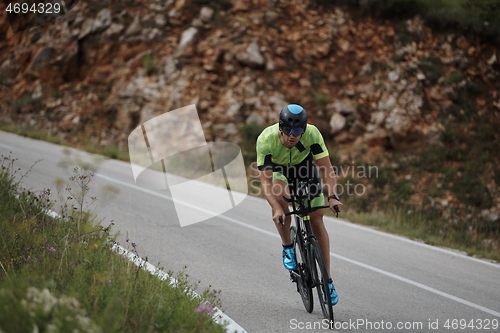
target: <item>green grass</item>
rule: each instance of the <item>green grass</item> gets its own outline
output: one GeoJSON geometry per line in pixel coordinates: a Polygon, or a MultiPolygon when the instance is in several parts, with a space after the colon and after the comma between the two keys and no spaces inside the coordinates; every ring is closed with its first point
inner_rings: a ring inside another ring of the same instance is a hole
{"type": "Polygon", "coordinates": [[[129,162],[129,154],[126,145],[122,145],[114,143],[110,143],[109,145],[96,147],[95,145],[87,144],[85,145],[84,150],[91,153],[101,155],[112,159],[116,159],[129,162]]]}
{"type": "Polygon", "coordinates": [[[483,33],[494,34],[500,32],[500,1],[496,0],[360,0],[360,7],[370,12],[381,14],[388,17],[403,18],[407,18],[419,15],[428,21],[443,26],[448,25],[456,28],[457,24],[467,28],[482,29],[483,33]]]}
{"type": "Polygon", "coordinates": [[[47,133],[46,131],[41,130],[31,129],[27,127],[7,125],[0,125],[0,130],[16,134],[22,136],[27,137],[38,140],[41,140],[57,144],[65,144],[60,139],[47,133]]]}
{"type": "Polygon", "coordinates": [[[345,218],[360,224],[376,227],[378,229],[405,236],[411,239],[424,241],[427,244],[457,249],[467,254],[490,259],[500,261],[500,254],[491,241],[497,238],[499,230],[498,226],[487,237],[474,237],[482,232],[480,227],[485,223],[472,224],[472,228],[468,232],[464,232],[464,223],[458,221],[450,222],[436,215],[426,214],[413,210],[408,207],[399,206],[376,212],[360,212],[350,209],[344,213],[345,218]]]}
{"type": "Polygon", "coordinates": [[[87,212],[86,208],[93,203],[94,198],[86,198],[86,192],[93,174],[78,168],[67,189],[67,198],[62,213],[65,219],[49,217],[44,211],[53,207],[51,196],[46,191],[35,193],[21,189],[19,183],[22,176],[16,174],[15,160],[9,157],[2,157],[0,175],[0,230],[0,330],[4,332],[70,332],[74,331],[89,332],[225,332],[224,328],[213,321],[208,311],[200,310],[199,306],[201,301],[216,307],[219,303],[216,292],[207,290],[203,293],[202,300],[194,298],[186,293],[186,288],[193,288],[182,273],[175,277],[179,282],[176,286],[160,279],[111,250],[113,239],[110,235],[110,227],[103,227],[96,217],[87,212]]]}
{"type": "Polygon", "coordinates": [[[129,153],[126,145],[114,142],[112,142],[104,146],[97,146],[90,143],[89,141],[81,140],[75,144],[71,144],[63,140],[56,136],[51,135],[44,131],[24,126],[16,126],[1,124],[0,122],[0,130],[16,134],[25,137],[49,142],[60,145],[69,146],[76,148],[82,149],[90,153],[101,155],[107,157],[129,162],[129,153]]]}

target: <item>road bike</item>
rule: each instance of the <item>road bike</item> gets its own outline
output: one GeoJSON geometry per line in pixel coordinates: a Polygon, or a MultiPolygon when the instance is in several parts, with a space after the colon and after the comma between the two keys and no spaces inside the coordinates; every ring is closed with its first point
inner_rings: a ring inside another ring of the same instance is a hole
{"type": "MultiPolygon", "coordinates": [[[[297,290],[301,297],[305,308],[310,314],[313,310],[314,306],[312,289],[315,288],[318,295],[318,300],[322,310],[325,319],[328,319],[332,328],[334,327],[334,314],[328,285],[329,279],[327,270],[318,241],[313,233],[309,214],[319,209],[329,208],[329,205],[311,207],[311,203],[313,196],[311,193],[311,180],[301,180],[296,182],[296,186],[291,188],[291,198],[283,198],[291,205],[293,210],[285,215],[294,215],[295,225],[291,227],[290,231],[297,258],[298,269],[290,271],[290,279],[297,284],[297,290]]],[[[335,207],[338,217],[338,209],[336,205],[335,207]]]]}

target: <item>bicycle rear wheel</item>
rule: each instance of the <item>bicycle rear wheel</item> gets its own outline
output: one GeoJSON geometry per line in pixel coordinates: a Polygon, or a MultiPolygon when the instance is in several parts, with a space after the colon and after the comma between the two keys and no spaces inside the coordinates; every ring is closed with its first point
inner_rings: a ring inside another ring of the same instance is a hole
{"type": "Polygon", "coordinates": [[[330,322],[330,327],[333,328],[334,326],[334,316],[333,307],[331,303],[331,300],[328,283],[329,279],[327,270],[323,258],[319,244],[316,239],[311,239],[312,255],[312,276],[313,282],[318,294],[318,300],[321,306],[322,311],[325,319],[328,319],[330,322]]]}
{"type": "Polygon", "coordinates": [[[295,281],[297,285],[297,290],[301,297],[304,306],[306,310],[310,313],[312,312],[314,307],[312,287],[311,278],[310,274],[305,263],[304,246],[304,240],[302,235],[298,234],[295,226],[290,227],[291,238],[294,243],[298,267],[298,270],[294,272],[297,273],[295,281]]]}

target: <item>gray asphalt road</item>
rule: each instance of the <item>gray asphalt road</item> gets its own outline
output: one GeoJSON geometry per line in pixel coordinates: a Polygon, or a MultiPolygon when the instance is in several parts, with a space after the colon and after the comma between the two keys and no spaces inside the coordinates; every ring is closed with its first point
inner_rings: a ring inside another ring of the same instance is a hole
{"type": "MultiPolygon", "coordinates": [[[[94,157],[68,148],[0,132],[0,154],[19,158],[15,165],[26,171],[39,160],[23,181],[24,186],[36,190],[51,188],[54,198],[58,198],[56,179],[68,180],[77,161],[86,161],[95,167],[96,175],[91,183],[92,195],[99,199],[92,207],[106,225],[114,221],[114,230],[120,233],[119,242],[127,248],[125,238],[137,244],[140,256],[147,256],[150,262],[175,272],[184,271],[192,282],[200,281],[197,291],[207,288],[219,290],[223,311],[249,332],[327,332],[318,307],[310,314],[306,312],[295,289],[281,263],[280,242],[270,217],[270,209],[264,200],[248,196],[239,206],[221,215],[200,223],[181,228],[172,202],[166,190],[148,190],[135,185],[130,165],[122,162],[94,157]]],[[[325,223],[330,235],[332,272],[341,301],[335,307],[336,329],[343,332],[498,332],[500,317],[500,265],[472,258],[331,218],[326,218],[325,223]]],[[[192,204],[201,199],[194,193],[192,204]]]]}

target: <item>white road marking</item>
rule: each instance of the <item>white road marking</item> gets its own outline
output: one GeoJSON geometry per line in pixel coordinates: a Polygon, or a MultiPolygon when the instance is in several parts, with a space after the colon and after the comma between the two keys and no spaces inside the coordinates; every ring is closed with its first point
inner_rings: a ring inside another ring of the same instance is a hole
{"type": "Polygon", "coordinates": [[[0,146],[8,149],[13,151],[17,148],[11,147],[11,146],[0,143],[0,146]]]}
{"type": "Polygon", "coordinates": [[[493,315],[500,318],[500,313],[490,309],[468,301],[438,290],[428,286],[406,278],[400,276],[366,264],[360,262],[340,255],[335,254],[330,251],[330,256],[340,259],[359,266],[364,268],[387,276],[398,280],[412,285],[430,292],[466,305],[485,312],[493,315]]]}
{"type": "MultiPolygon", "coordinates": [[[[340,255],[330,252],[331,256],[364,268],[387,276],[405,283],[412,285],[430,292],[476,309],[480,310],[500,318],[500,312],[495,311],[477,304],[468,301],[417,282],[389,272],[340,255]]],[[[173,200],[172,198],[166,195],[142,188],[134,184],[130,184],[101,174],[97,174],[98,177],[120,184],[120,185],[135,189],[155,196],[173,200]]],[[[223,215],[218,215],[218,217],[228,221],[272,237],[279,238],[279,235],[268,231],[223,215]]],[[[194,209],[199,209],[197,206],[184,202],[184,204],[194,209]]],[[[460,256],[464,258],[470,258],[449,251],[443,250],[447,253],[460,256]]],[[[423,244],[409,240],[405,241],[421,245],[423,244]]],[[[438,250],[438,251],[443,249],[431,247],[430,248],[438,250]]],[[[491,263],[478,260],[479,262],[489,264],[491,263]]],[[[405,239],[401,237],[396,237],[399,239],[405,239]]],[[[362,228],[365,229],[373,230],[369,228],[362,228]]],[[[498,265],[490,264],[496,267],[498,265]]],[[[355,227],[361,228],[359,225],[355,227]]]]}
{"type": "Polygon", "coordinates": [[[344,221],[340,219],[335,218],[328,216],[327,218],[336,223],[353,228],[371,232],[380,235],[390,238],[398,240],[416,245],[436,251],[442,252],[451,255],[456,256],[461,258],[484,264],[500,269],[500,265],[497,263],[487,261],[483,259],[480,259],[455,252],[442,248],[423,243],[418,241],[412,240],[403,236],[396,235],[377,230],[369,227],[355,224],[344,221]]]}
{"type": "MultiPolygon", "coordinates": [[[[126,255],[127,258],[137,266],[144,268],[152,274],[156,276],[161,280],[167,280],[174,286],[179,283],[176,279],[165,272],[160,270],[156,267],[118,244],[115,244],[110,248],[121,255],[126,255]]],[[[249,333],[217,307],[214,307],[212,317],[213,320],[218,323],[226,326],[226,332],[231,333],[249,333]]],[[[51,217],[56,218],[61,218],[60,214],[51,210],[45,210],[45,213],[51,217]]],[[[186,292],[193,297],[201,299],[201,296],[192,290],[187,289],[186,292]]]]}
{"type": "MultiPolygon", "coordinates": [[[[116,244],[111,248],[120,254],[127,256],[129,260],[139,267],[143,267],[152,274],[156,276],[162,280],[167,280],[174,286],[178,284],[178,282],[176,279],[165,272],[160,270],[156,267],[148,262],[139,257],[135,254],[127,250],[121,246],[116,244]]],[[[213,310],[213,314],[212,317],[215,322],[226,325],[226,332],[237,333],[246,333],[248,332],[244,329],[232,319],[219,309],[216,306],[213,310]]],[[[201,296],[195,292],[191,290],[186,290],[187,293],[196,298],[201,298],[201,296]]]]}

